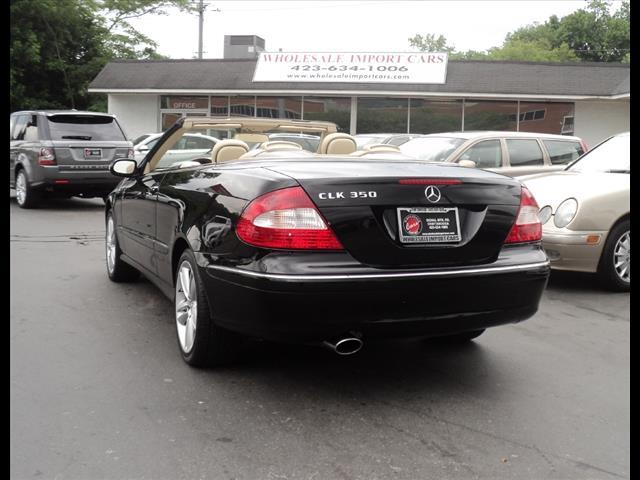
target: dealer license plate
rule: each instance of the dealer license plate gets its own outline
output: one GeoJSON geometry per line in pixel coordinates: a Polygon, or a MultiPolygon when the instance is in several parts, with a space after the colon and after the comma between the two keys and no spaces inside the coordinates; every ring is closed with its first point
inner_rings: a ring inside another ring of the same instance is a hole
{"type": "Polygon", "coordinates": [[[102,150],[98,148],[85,148],[84,151],[84,157],[87,158],[101,158],[102,156],[102,150]]]}
{"type": "Polygon", "coordinates": [[[460,242],[461,240],[458,211],[458,207],[399,207],[397,211],[399,230],[399,238],[402,243],[433,243],[460,242]]]}

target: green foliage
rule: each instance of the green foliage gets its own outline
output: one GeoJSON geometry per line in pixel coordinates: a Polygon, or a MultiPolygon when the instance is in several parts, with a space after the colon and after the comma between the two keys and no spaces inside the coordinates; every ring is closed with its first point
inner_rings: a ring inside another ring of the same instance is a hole
{"type": "Polygon", "coordinates": [[[423,36],[417,33],[414,37],[408,39],[411,46],[417,48],[421,51],[428,52],[445,52],[449,53],[454,51],[454,47],[447,45],[446,39],[443,35],[435,36],[435,34],[427,34],[423,36]]]}
{"type": "Polygon", "coordinates": [[[183,9],[191,9],[187,0],[167,0],[161,1],[140,0],[10,0],[10,112],[25,109],[89,109],[106,112],[106,97],[102,95],[88,95],[87,87],[108,61],[115,59],[154,59],[162,57],[155,51],[156,44],[131,26],[127,21],[144,15],[164,13],[169,6],[176,6],[183,9]]]}
{"type": "Polygon", "coordinates": [[[542,24],[535,23],[516,30],[507,35],[502,46],[492,48],[485,52],[471,50],[464,52],[456,52],[454,47],[447,46],[446,38],[441,35],[436,38],[435,34],[417,35],[409,39],[410,45],[422,51],[448,51],[451,59],[533,61],[558,62],[592,61],[597,62],[630,62],[630,5],[628,1],[624,1],[619,9],[611,15],[609,2],[604,0],[591,0],[586,7],[559,19],[555,14],[542,24]]]}

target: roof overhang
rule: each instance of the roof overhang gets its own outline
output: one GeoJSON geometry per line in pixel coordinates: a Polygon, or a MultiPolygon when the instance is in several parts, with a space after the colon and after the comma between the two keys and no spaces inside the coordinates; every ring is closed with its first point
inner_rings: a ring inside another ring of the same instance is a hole
{"type": "Polygon", "coordinates": [[[357,96],[377,96],[396,97],[429,98],[458,99],[464,98],[483,99],[534,100],[572,101],[579,100],[617,100],[630,98],[630,93],[609,96],[605,95],[598,96],[590,95],[544,95],[522,94],[503,94],[468,92],[427,92],[405,91],[371,90],[315,90],[307,89],[303,90],[263,89],[242,90],[190,89],[123,89],[101,88],[88,88],[89,93],[124,94],[182,95],[256,95],[279,96],[342,96],[346,97],[357,96]]]}

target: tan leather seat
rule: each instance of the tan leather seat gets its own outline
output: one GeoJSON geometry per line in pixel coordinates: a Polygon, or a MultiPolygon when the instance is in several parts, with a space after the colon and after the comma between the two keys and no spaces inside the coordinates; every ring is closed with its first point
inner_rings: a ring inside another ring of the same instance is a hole
{"type": "Polygon", "coordinates": [[[302,150],[302,146],[294,142],[275,140],[262,143],[259,148],[265,151],[271,151],[294,150],[302,150]]]}
{"type": "Polygon", "coordinates": [[[233,139],[228,139],[217,142],[213,148],[211,154],[212,163],[219,164],[239,159],[241,155],[246,154],[249,150],[248,146],[244,141],[233,139]]]}
{"type": "Polygon", "coordinates": [[[320,146],[320,154],[350,154],[356,151],[357,148],[355,139],[350,135],[338,132],[330,134],[324,137],[320,146]]]}

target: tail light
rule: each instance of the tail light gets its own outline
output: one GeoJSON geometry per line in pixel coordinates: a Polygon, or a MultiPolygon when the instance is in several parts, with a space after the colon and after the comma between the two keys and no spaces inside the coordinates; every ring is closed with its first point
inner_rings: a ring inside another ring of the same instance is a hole
{"type": "Polygon", "coordinates": [[[129,148],[127,153],[127,157],[125,158],[129,158],[133,159],[135,154],[133,148],[129,148]]]}
{"type": "Polygon", "coordinates": [[[328,250],[343,250],[342,245],[327,224],[309,197],[301,187],[290,187],[265,194],[252,201],[242,213],[236,228],[238,237],[246,243],[254,246],[277,249],[328,250]]]}
{"type": "Polygon", "coordinates": [[[38,165],[49,166],[56,165],[57,163],[55,157],[53,148],[41,148],[39,153],[38,160],[38,165]]]}
{"type": "Polygon", "coordinates": [[[582,139],[581,138],[580,143],[582,147],[583,153],[586,153],[588,150],[588,146],[586,142],[582,139]]]}
{"type": "Polygon", "coordinates": [[[529,190],[523,186],[521,192],[520,206],[516,220],[504,243],[516,243],[540,241],[542,237],[542,226],[538,214],[539,209],[538,204],[529,190]]]}

